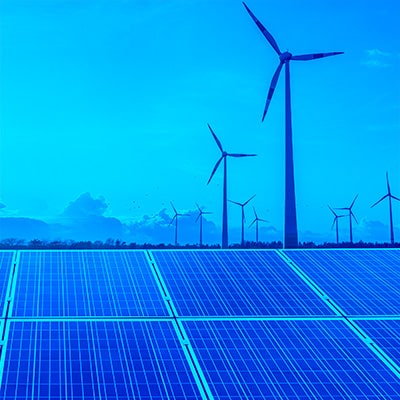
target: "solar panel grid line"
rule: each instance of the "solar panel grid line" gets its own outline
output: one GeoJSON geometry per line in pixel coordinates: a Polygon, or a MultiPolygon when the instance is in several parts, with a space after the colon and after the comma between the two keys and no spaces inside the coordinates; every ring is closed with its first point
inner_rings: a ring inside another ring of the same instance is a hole
{"type": "Polygon", "coordinates": [[[400,263],[400,251],[391,249],[351,249],[334,250],[285,250],[289,257],[298,265],[300,269],[325,291],[329,293],[329,297],[334,300],[335,304],[340,306],[344,313],[350,317],[364,315],[389,315],[396,316],[400,315],[400,288],[397,283],[400,279],[400,271],[397,267],[400,263]]]}
{"type": "Polygon", "coordinates": [[[9,311],[9,306],[7,302],[11,302],[12,296],[13,283],[15,278],[15,271],[17,264],[18,260],[18,256],[17,252],[13,251],[6,251],[2,250],[0,253],[0,292],[0,307],[3,306],[1,317],[6,319],[7,309],[9,311]]]}

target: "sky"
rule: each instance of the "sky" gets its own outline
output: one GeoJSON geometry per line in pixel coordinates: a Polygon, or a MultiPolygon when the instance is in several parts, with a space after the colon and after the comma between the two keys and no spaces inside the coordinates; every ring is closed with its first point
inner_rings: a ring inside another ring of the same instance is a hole
{"type": "MultiPolygon", "coordinates": [[[[0,238],[102,240],[109,237],[138,242],[174,242],[174,227],[169,225],[173,212],[170,202],[182,213],[179,243],[198,242],[197,204],[213,214],[205,215],[204,242],[220,243],[222,204],[222,168],[207,182],[220,153],[207,127],[208,122],[228,152],[256,153],[257,157],[228,160],[228,198],[240,203],[257,194],[246,208],[246,238],[254,240],[253,205],[260,217],[270,221],[260,225],[260,240],[282,240],[284,213],[284,75],[280,78],[264,123],[261,119],[271,78],[278,64],[278,57],[238,0],[90,0],[0,0],[0,238]]],[[[328,207],[347,207],[359,193],[353,210],[359,224],[354,226],[354,241],[389,241],[388,202],[384,201],[371,210],[371,205],[386,193],[385,174],[388,170],[392,193],[400,198],[400,27],[398,23],[400,4],[397,0],[248,0],[247,5],[275,38],[281,50],[299,54],[319,52],[344,51],[344,55],[306,62],[291,62],[291,86],[297,216],[300,241],[335,241],[335,232],[331,228],[333,216],[328,207]]],[[[230,203],[228,209],[230,243],[240,242],[240,207],[230,203]]],[[[400,201],[393,204],[395,233],[400,241],[400,201]]],[[[340,240],[349,240],[348,218],[340,219],[340,240]]]]}

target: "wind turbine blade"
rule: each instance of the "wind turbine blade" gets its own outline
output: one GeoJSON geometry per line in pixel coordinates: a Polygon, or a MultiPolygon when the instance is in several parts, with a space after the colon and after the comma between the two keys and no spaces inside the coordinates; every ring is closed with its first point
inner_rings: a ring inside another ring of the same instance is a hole
{"type": "Polygon", "coordinates": [[[349,210],[349,207],[345,207],[343,208],[335,208],[335,210],[349,210]]]}
{"type": "Polygon", "coordinates": [[[254,195],[243,204],[243,206],[247,205],[256,195],[257,194],[254,195]]]}
{"type": "Polygon", "coordinates": [[[390,195],[390,197],[398,201],[400,201],[400,198],[396,197],[397,196],[390,195]]]}
{"type": "Polygon", "coordinates": [[[215,165],[210,177],[207,183],[207,185],[209,184],[212,178],[219,166],[224,156],[221,156],[220,158],[215,165]]]}
{"type": "Polygon", "coordinates": [[[263,122],[264,120],[267,112],[273,95],[276,87],[277,83],[283,64],[284,63],[280,62],[273,76],[268,93],[266,102],[263,113],[262,120],[263,122]]]}
{"type": "Polygon", "coordinates": [[[243,4],[249,14],[260,30],[265,37],[277,53],[278,55],[282,54],[274,38],[273,37],[261,23],[255,16],[243,1],[243,4]]]}
{"type": "Polygon", "coordinates": [[[170,202],[171,205],[175,213],[176,216],[177,212],[172,202],[170,202]]]}
{"type": "Polygon", "coordinates": [[[374,203],[371,207],[372,208],[375,206],[387,197],[390,195],[388,194],[386,194],[386,195],[381,198],[381,199],[374,203]]]}
{"type": "Polygon", "coordinates": [[[296,55],[292,56],[292,60],[305,61],[311,60],[333,56],[337,55],[344,54],[344,52],[331,52],[327,53],[318,53],[302,55],[296,55]]]}
{"type": "Polygon", "coordinates": [[[252,220],[254,221],[249,225],[249,229],[257,220],[257,219],[252,220]]]}
{"type": "Polygon", "coordinates": [[[214,132],[209,124],[207,124],[216,142],[218,147],[219,147],[220,151],[223,152],[223,148],[221,143],[214,132]]]}
{"type": "Polygon", "coordinates": [[[258,218],[259,221],[267,223],[270,221],[267,220],[258,218]]]}
{"type": "Polygon", "coordinates": [[[335,222],[336,222],[338,217],[336,215],[331,226],[331,230],[332,230],[335,224],[335,222]]]}
{"type": "Polygon", "coordinates": [[[203,213],[199,213],[195,221],[195,223],[198,221],[202,214],[203,213]]]}
{"type": "Polygon", "coordinates": [[[253,205],[253,209],[254,213],[256,219],[258,219],[258,218],[255,207],[253,205]]]}
{"type": "Polygon", "coordinates": [[[199,203],[195,203],[200,213],[202,212],[202,211],[199,205],[197,204],[199,203]]]}
{"type": "Polygon", "coordinates": [[[257,156],[257,154],[247,154],[233,153],[229,153],[226,155],[233,157],[248,157],[257,156]]]}
{"type": "Polygon", "coordinates": [[[328,205],[328,207],[334,215],[336,218],[337,216],[337,215],[332,208],[328,205]]]}
{"type": "Polygon", "coordinates": [[[357,224],[358,224],[358,222],[355,216],[351,210],[350,211],[350,219],[352,216],[357,224]]]}
{"type": "Polygon", "coordinates": [[[227,201],[237,205],[242,206],[242,204],[241,203],[230,200],[227,201]]]}
{"type": "Polygon", "coordinates": [[[168,226],[170,226],[173,222],[177,216],[177,214],[175,214],[168,226]]]}
{"type": "Polygon", "coordinates": [[[386,176],[387,186],[388,193],[389,195],[391,194],[389,180],[388,176],[388,172],[386,172],[386,176]]]}
{"type": "Polygon", "coordinates": [[[351,210],[358,196],[358,194],[357,194],[354,199],[350,207],[348,208],[351,210]]]}
{"type": "Polygon", "coordinates": [[[202,214],[214,214],[212,212],[208,212],[202,211],[202,214]]]}

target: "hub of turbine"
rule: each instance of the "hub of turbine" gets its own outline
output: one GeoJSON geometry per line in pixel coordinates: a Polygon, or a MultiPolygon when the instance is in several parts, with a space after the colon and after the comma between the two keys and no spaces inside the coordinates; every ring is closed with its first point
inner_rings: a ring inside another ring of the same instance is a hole
{"type": "Polygon", "coordinates": [[[285,52],[283,53],[278,57],[280,57],[280,61],[282,62],[286,62],[290,61],[291,57],[292,59],[292,54],[289,52],[285,52]]]}

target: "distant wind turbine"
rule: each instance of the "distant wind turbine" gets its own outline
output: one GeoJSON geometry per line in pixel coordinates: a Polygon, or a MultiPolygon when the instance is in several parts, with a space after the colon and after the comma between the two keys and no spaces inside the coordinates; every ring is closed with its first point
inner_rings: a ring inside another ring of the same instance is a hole
{"type": "Polygon", "coordinates": [[[253,208],[254,213],[255,217],[255,218],[251,224],[249,225],[249,229],[255,222],[256,226],[256,243],[260,242],[259,241],[259,237],[258,232],[259,227],[258,225],[259,221],[262,222],[268,222],[267,220],[261,219],[258,216],[254,207],[253,208]]]}
{"type": "Polygon", "coordinates": [[[400,201],[400,199],[395,196],[391,194],[390,184],[389,183],[388,172],[386,172],[387,192],[387,194],[385,195],[379,200],[370,207],[372,208],[386,198],[389,198],[389,205],[390,225],[390,236],[391,244],[394,244],[394,230],[393,226],[392,205],[392,199],[399,201],[400,201]]]}
{"type": "Polygon", "coordinates": [[[256,156],[256,154],[247,154],[227,153],[223,148],[221,143],[213,131],[209,123],[208,126],[214,138],[217,145],[221,152],[221,156],[215,165],[207,184],[209,184],[220,164],[222,160],[224,161],[223,184],[223,203],[222,226],[222,248],[228,248],[228,228],[227,205],[227,157],[245,157],[256,156]]]}
{"type": "Polygon", "coordinates": [[[195,222],[198,222],[196,221],[200,220],[200,240],[199,242],[201,248],[203,244],[202,240],[203,228],[203,215],[206,214],[212,214],[211,212],[207,212],[202,210],[196,202],[196,205],[199,211],[199,213],[197,217],[195,222]]]}
{"type": "Polygon", "coordinates": [[[285,65],[285,111],[286,115],[285,154],[285,213],[284,248],[292,248],[298,246],[297,220],[296,213],[294,173],[292,130],[291,103],[290,94],[290,80],[289,63],[291,60],[300,61],[306,61],[342,54],[344,52],[338,52],[320,53],[301,55],[293,55],[287,51],[283,53],[280,50],[277,43],[273,37],[249,9],[245,3],[243,3],[247,11],[264,36],[279,56],[279,64],[272,78],[262,118],[263,122],[270,103],[283,65],[285,65]]]}
{"type": "Polygon", "coordinates": [[[358,225],[358,222],[352,211],[352,208],[358,196],[358,194],[357,194],[354,199],[350,206],[351,207],[337,208],[334,209],[338,210],[345,210],[349,212],[348,216],[349,218],[350,236],[350,243],[353,243],[352,230],[352,217],[358,225]]]}
{"type": "Polygon", "coordinates": [[[174,206],[172,202],[170,203],[173,209],[175,214],[174,215],[169,225],[167,226],[170,226],[173,222],[175,219],[175,246],[178,246],[178,217],[181,216],[187,216],[186,214],[182,214],[178,213],[174,206]]]}
{"type": "Polygon", "coordinates": [[[245,218],[244,207],[257,195],[253,195],[253,196],[243,203],[236,202],[231,200],[228,200],[228,201],[241,207],[241,217],[242,221],[241,232],[241,246],[244,247],[245,242],[244,238],[244,234],[245,218]]]}
{"type": "Polygon", "coordinates": [[[335,224],[336,226],[336,242],[339,243],[339,218],[345,217],[345,215],[340,215],[336,214],[334,210],[328,205],[329,208],[334,215],[334,219],[331,227],[331,231],[333,228],[335,224]]]}

